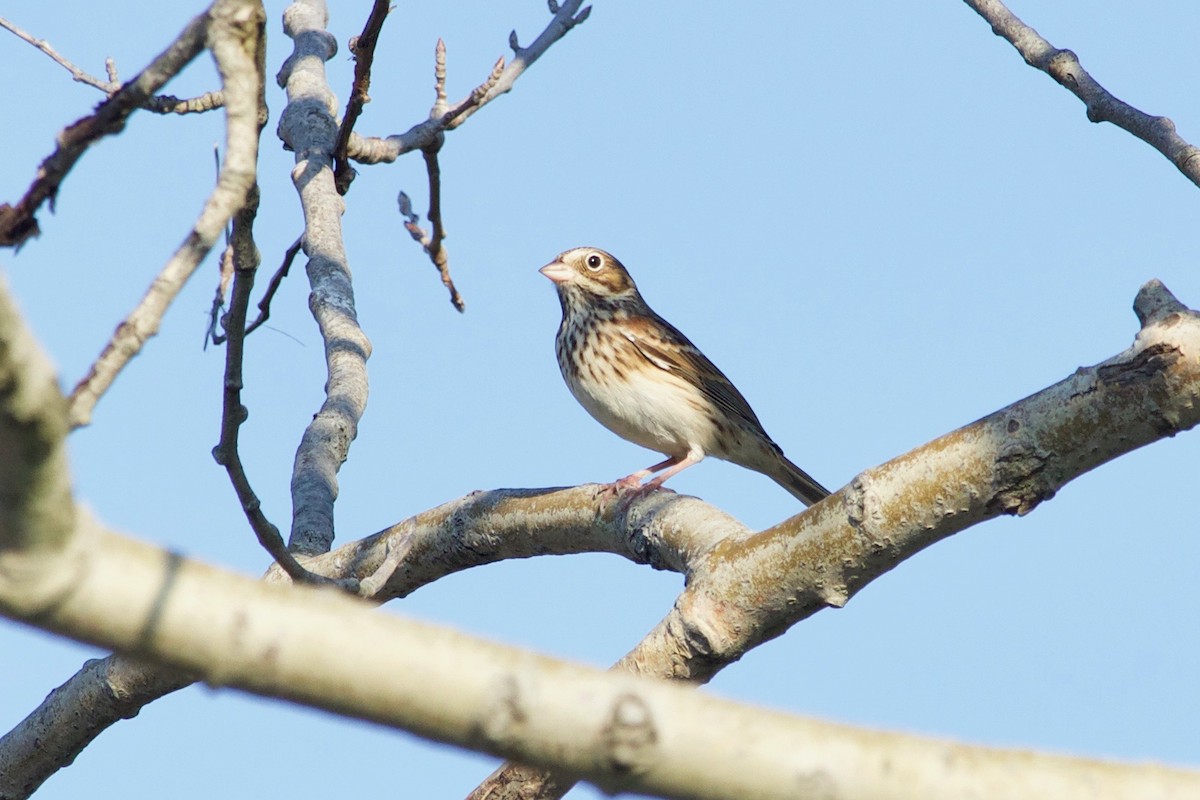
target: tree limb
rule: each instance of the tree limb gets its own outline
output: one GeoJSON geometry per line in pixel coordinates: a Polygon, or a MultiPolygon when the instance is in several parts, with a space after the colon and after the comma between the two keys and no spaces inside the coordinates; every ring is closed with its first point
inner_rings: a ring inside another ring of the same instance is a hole
{"type": "Polygon", "coordinates": [[[1200,187],[1200,149],[1192,145],[1177,134],[1174,123],[1168,117],[1149,115],[1115,97],[1096,81],[1082,66],[1076,54],[1070,50],[1056,48],[1016,16],[999,0],[964,0],[967,4],[988,22],[995,34],[1007,40],[1021,55],[1027,64],[1047,74],[1078,97],[1086,106],[1087,118],[1092,122],[1110,122],[1149,144],[1171,161],[1190,180],[1200,187]]]}
{"type": "Polygon", "coordinates": [[[0,796],[8,800],[22,800],[33,794],[49,777],[72,762],[100,734],[117,721],[133,718],[150,699],[156,699],[190,685],[197,680],[195,676],[130,657],[112,655],[105,658],[88,660],[78,672],[49,694],[37,708],[0,740],[0,796]]]}
{"type": "MultiPolygon", "coordinates": [[[[840,607],[868,583],[940,539],[1002,514],[1027,514],[1072,479],[1117,456],[1200,423],[1200,316],[1181,305],[1158,281],[1150,281],[1139,291],[1134,307],[1143,326],[1130,349],[1094,367],[1079,370],[1061,382],[856,477],[850,484],[801,514],[753,536],[724,540],[692,562],[687,586],[665,618],[616,667],[663,678],[703,683],[754,647],[785,632],[790,626],[826,607],[840,607]]],[[[505,765],[479,787],[472,798],[559,798],[571,787],[571,780],[516,765],[505,765]]]]}
{"type": "MultiPolygon", "coordinates": [[[[867,731],[748,708],[664,684],[575,666],[389,615],[373,614],[340,594],[273,587],[180,558],[105,530],[81,513],[44,515],[19,507],[0,524],[0,613],[83,640],[144,656],[199,674],[211,685],[226,685],[309,704],[486,752],[517,757],[585,776],[608,792],[637,791],[685,798],[794,797],[798,789],[854,799],[904,794],[936,799],[978,792],[994,798],[1079,796],[1130,798],[1180,797],[1200,791],[1200,774],[1154,766],[1135,766],[966,746],[924,738],[867,731]]],[[[1128,449],[1196,423],[1200,414],[1200,317],[1176,304],[1159,285],[1147,284],[1137,305],[1145,326],[1131,350],[905,457],[870,471],[838,495],[863,492],[862,506],[829,500],[763,534],[720,542],[701,558],[715,564],[716,581],[739,553],[760,571],[767,562],[794,579],[810,573],[789,549],[811,550],[815,539],[798,530],[808,517],[860,531],[867,570],[883,571],[907,554],[989,513],[1028,511],[1057,484],[1128,449]],[[1064,435],[1036,471],[992,467],[992,482],[978,485],[977,462],[995,456],[997,444],[971,430],[1016,418],[1023,405],[1025,426],[1003,425],[1005,435],[1029,440],[1064,435]],[[920,500],[930,487],[887,491],[933,467],[928,484],[953,488],[946,504],[920,500]],[[1121,427],[1153,401],[1159,425],[1121,427]],[[924,542],[916,532],[933,519],[949,521],[924,542]],[[1073,408],[1053,409],[1066,389],[1073,408]],[[1019,489],[1033,473],[1040,474],[1032,489],[1019,489]],[[957,508],[954,486],[968,507],[957,508]],[[1117,419],[1084,411],[1116,412],[1117,419]],[[896,510],[917,515],[896,520],[896,510]]],[[[66,484],[64,403],[42,402],[57,391],[52,374],[4,292],[0,290],[0,371],[9,390],[0,397],[0,428],[26,468],[0,474],[0,497],[58,495],[66,484]]],[[[745,572],[707,591],[714,603],[751,594],[783,617],[771,597],[795,596],[784,584],[747,579],[745,572]]],[[[813,552],[856,573],[842,547],[813,552]]],[[[643,500],[672,506],[678,499],[662,495],[643,500]]],[[[815,594],[830,604],[829,590],[817,585],[815,594]]]]}
{"type": "MultiPolygon", "coordinates": [[[[386,573],[374,601],[400,597],[449,573],[502,559],[571,552],[608,552],[688,575],[687,588],[662,622],[617,665],[621,670],[700,683],[756,645],[824,607],[841,605],[867,583],[925,547],[976,522],[1005,513],[1027,513],[1071,479],[1120,454],[1196,425],[1200,412],[1200,317],[1184,308],[1155,280],[1140,291],[1135,306],[1143,327],[1130,349],[983,419],[861,475],[834,496],[806,512],[758,534],[699,500],[661,492],[633,500],[597,503],[596,485],[557,490],[508,490],[474,494],[419,514],[371,537],[305,561],[306,568],[337,579],[376,580],[382,566],[386,573]],[[389,567],[389,549],[404,556],[389,567]]],[[[494,797],[511,796],[517,786],[503,780],[494,797]]],[[[143,701],[148,702],[169,689],[153,687],[143,701]]],[[[288,580],[276,567],[268,578],[288,580]]],[[[28,730],[39,711],[19,727],[28,730]]],[[[58,740],[74,735],[60,729],[58,740]]],[[[522,775],[510,768],[503,776],[522,775]]]]}
{"type": "Polygon", "coordinates": [[[371,345],[357,322],[350,272],[341,233],[340,217],[345,205],[334,184],[332,156],[337,134],[334,101],[325,76],[324,63],[336,53],[336,41],[325,29],[325,5],[315,0],[295,0],[284,13],[284,32],[294,40],[294,50],[279,73],[278,82],[287,89],[288,103],[280,119],[279,134],[286,146],[297,154],[292,175],[305,218],[304,250],[309,259],[306,268],[312,289],[309,304],[324,341],[328,374],[325,402],[303,434],[295,459],[292,477],[293,519],[288,548],[294,553],[314,554],[328,551],[334,538],[333,512],[337,491],[337,473],[347,456],[366,406],[368,391],[366,364],[371,345]]]}
{"type": "Polygon", "coordinates": [[[252,190],[250,202],[234,216],[233,232],[229,249],[234,266],[234,278],[229,310],[224,320],[226,335],[226,364],[223,385],[223,396],[220,440],[213,450],[214,459],[225,468],[249,523],[259,542],[275,561],[293,580],[303,583],[317,583],[325,580],[302,567],[287,548],[277,527],[268,520],[246,474],[238,447],[240,428],[248,414],[240,399],[243,386],[243,358],[247,309],[256,271],[259,263],[259,253],[252,240],[252,227],[258,204],[258,190],[256,185],[252,190]]]}
{"type": "Polygon", "coordinates": [[[355,61],[355,74],[345,113],[339,128],[333,154],[335,162],[335,183],[340,194],[346,194],[355,172],[348,162],[347,151],[351,133],[366,103],[370,101],[369,90],[376,43],[383,24],[390,10],[390,0],[376,0],[360,35],[351,39],[349,46],[355,61]]]}

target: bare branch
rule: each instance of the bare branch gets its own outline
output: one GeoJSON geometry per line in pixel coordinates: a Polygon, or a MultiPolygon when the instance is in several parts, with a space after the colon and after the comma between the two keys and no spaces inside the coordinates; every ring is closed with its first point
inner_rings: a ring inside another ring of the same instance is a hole
{"type": "Polygon", "coordinates": [[[154,113],[182,115],[192,113],[201,113],[218,109],[224,106],[225,96],[222,91],[210,91],[195,97],[182,99],[172,95],[157,95],[149,99],[143,104],[143,108],[154,113]]]}
{"type": "MultiPolygon", "coordinates": [[[[407,194],[401,191],[398,200],[401,214],[406,218],[405,227],[415,241],[420,244],[438,271],[443,284],[447,287],[452,305],[461,313],[465,311],[465,304],[453,282],[450,272],[448,254],[443,243],[445,235],[442,219],[440,169],[438,154],[444,142],[444,134],[438,136],[421,151],[426,164],[429,187],[430,204],[428,215],[432,228],[428,235],[419,227],[417,215],[413,212],[407,194]]],[[[431,120],[441,118],[447,113],[446,76],[446,50],[444,42],[439,38],[435,50],[435,100],[430,113],[431,120]]]]}
{"type": "Polygon", "coordinates": [[[300,235],[285,251],[283,260],[280,266],[273,275],[263,296],[258,303],[259,313],[255,320],[246,327],[246,335],[250,334],[269,319],[271,303],[284,278],[288,275],[294,259],[301,249],[304,235],[300,235]]]}
{"type": "Polygon", "coordinates": [[[115,76],[108,82],[102,81],[76,66],[56,51],[46,40],[38,39],[6,19],[0,17],[0,26],[8,30],[18,37],[35,47],[65,69],[70,72],[75,81],[86,84],[110,94],[114,88],[112,84],[116,82],[115,76]]]}
{"type": "MultiPolygon", "coordinates": [[[[1002,514],[1027,514],[1071,480],[1116,456],[1200,424],[1200,315],[1185,308],[1158,281],[1150,281],[1139,293],[1134,307],[1143,326],[1131,348],[1098,366],[1079,370],[1061,382],[878,467],[863,472],[847,486],[801,514],[753,536],[728,539],[693,558],[687,586],[665,618],[618,664],[617,668],[669,679],[703,683],[751,649],[826,607],[840,607],[868,583],[940,539],[1002,514]],[[1160,405],[1165,387],[1170,385],[1172,400],[1160,405]]],[[[572,786],[570,779],[516,765],[504,765],[475,790],[473,798],[558,798],[572,786]]]]}
{"type": "Polygon", "coordinates": [[[39,706],[0,740],[0,796],[10,800],[19,800],[33,794],[43,782],[64,766],[71,764],[83,749],[115,722],[136,716],[146,703],[193,684],[195,676],[129,657],[114,655],[88,661],[68,681],[51,692],[39,706]]]}
{"type": "Polygon", "coordinates": [[[24,196],[13,206],[6,204],[0,205],[0,246],[19,246],[29,238],[39,234],[38,224],[34,215],[43,202],[49,200],[53,210],[53,200],[63,179],[91,144],[104,136],[122,131],[127,117],[195,57],[204,47],[209,15],[205,13],[192,20],[176,40],[137,77],[101,104],[94,113],[70,125],[57,136],[57,149],[41,163],[36,177],[24,196]]]}
{"type": "Polygon", "coordinates": [[[311,285],[310,306],[324,340],[328,374],[326,399],[303,435],[296,454],[291,485],[293,517],[289,548],[293,553],[312,554],[328,551],[334,538],[334,503],[337,493],[337,474],[348,453],[366,406],[368,391],[366,364],[371,345],[357,322],[350,272],[341,233],[340,218],[345,204],[336,189],[331,165],[337,129],[334,100],[324,70],[324,62],[336,53],[336,41],[325,29],[325,5],[315,0],[296,0],[284,12],[284,31],[294,42],[294,49],[277,78],[286,89],[289,101],[279,122],[279,133],[286,146],[297,155],[292,175],[305,217],[304,251],[309,257],[307,271],[311,285]]]}
{"type": "Polygon", "coordinates": [[[349,47],[355,60],[355,74],[346,109],[337,137],[333,152],[335,163],[335,183],[340,194],[345,194],[355,175],[347,156],[347,149],[352,131],[366,103],[370,102],[369,92],[375,47],[383,24],[390,10],[390,0],[376,0],[360,35],[351,39],[349,47]]]}
{"type": "MultiPolygon", "coordinates": [[[[618,666],[622,670],[701,683],[750,648],[824,607],[842,604],[867,583],[939,539],[1001,513],[1026,513],[1071,479],[1116,456],[1200,423],[1200,317],[1184,308],[1158,282],[1150,282],[1139,294],[1135,306],[1143,327],[1133,346],[1123,353],[975,423],[861,475],[832,498],[767,531],[755,535],[729,516],[695,499],[660,491],[631,501],[604,502],[598,486],[476,493],[419,514],[375,535],[304,562],[308,569],[345,582],[357,580],[375,601],[401,597],[452,572],[504,559],[576,552],[607,552],[688,575],[688,585],[675,607],[618,666]]],[[[140,699],[147,703],[168,690],[151,685],[140,699]]],[[[55,741],[69,741],[87,731],[56,731],[55,741]]],[[[268,580],[287,581],[277,566],[268,571],[268,580]]]]}
{"type": "MultiPolygon", "coordinates": [[[[864,730],[751,708],[658,681],[571,664],[370,609],[340,594],[302,589],[283,590],[169,554],[81,519],[72,532],[68,555],[23,572],[19,581],[0,569],[0,613],[103,646],[135,653],[202,676],[207,683],[285,699],[410,731],[427,738],[581,774],[610,794],[625,791],[687,798],[796,797],[798,788],[854,800],[893,794],[899,780],[915,796],[936,800],[981,792],[991,798],[1072,797],[1137,800],[1191,796],[1200,791],[1200,773],[1152,765],[1132,765],[964,745],[908,735],[864,730]],[[68,574],[73,578],[68,592],[57,585],[68,574]]],[[[0,552],[12,558],[11,542],[4,540],[0,552]]]]}
{"type": "Polygon", "coordinates": [[[245,207],[234,216],[233,234],[229,249],[235,273],[229,311],[225,317],[226,343],[226,364],[223,385],[223,397],[220,441],[213,450],[214,459],[225,468],[249,523],[259,542],[292,579],[301,583],[327,582],[301,566],[287,549],[278,528],[269,521],[261,508],[261,502],[251,487],[238,451],[238,438],[241,425],[247,417],[247,410],[241,402],[241,390],[243,386],[243,355],[247,309],[259,258],[252,236],[253,221],[258,208],[258,192],[255,186],[245,207]]]}
{"type": "Polygon", "coordinates": [[[390,163],[404,153],[428,147],[447,130],[458,127],[470,116],[501,95],[511,90],[517,78],[555,43],[574,27],[586,20],[590,13],[590,5],[579,12],[583,0],[567,0],[556,10],[546,29],[526,48],[516,47],[515,35],[509,38],[516,51],[512,61],[505,65],[502,57],[483,83],[443,115],[431,118],[414,126],[405,133],[382,138],[369,138],[352,135],[348,147],[348,156],[361,163],[390,163]]]}
{"type": "Polygon", "coordinates": [[[447,287],[452,305],[461,313],[465,311],[465,302],[456,288],[450,273],[448,254],[443,242],[445,235],[442,221],[440,172],[437,147],[431,147],[422,151],[426,164],[429,183],[430,205],[428,215],[431,225],[431,232],[427,234],[418,224],[419,216],[412,211],[411,201],[402,190],[398,196],[398,204],[400,212],[405,218],[404,226],[414,240],[420,244],[438,271],[443,285],[447,287]]]}
{"type": "MultiPolygon", "coordinates": [[[[107,83],[79,68],[56,51],[46,40],[38,39],[4,18],[0,18],[0,25],[44,53],[61,66],[72,74],[74,80],[96,88],[111,97],[121,89],[115,63],[111,58],[106,59],[107,83]]],[[[213,91],[193,98],[182,100],[171,95],[163,95],[151,96],[141,103],[138,107],[160,114],[172,113],[181,114],[205,112],[222,106],[224,102],[223,92],[213,91]]]]}
{"type": "MultiPolygon", "coordinates": [[[[193,48],[210,42],[226,94],[226,158],[216,185],[191,231],[156,278],[136,308],[122,322],[86,376],[75,387],[70,397],[72,427],[88,425],[96,403],[127,363],[158,330],[166,310],[215,243],[234,213],[244,205],[255,178],[263,92],[261,67],[263,63],[262,7],[247,0],[217,0],[209,11],[197,18],[181,37],[143,75],[153,72],[159,63],[166,61],[177,71],[187,60],[167,57],[179,49],[194,57],[193,48]]],[[[170,76],[164,73],[154,88],[170,76]]],[[[138,85],[144,79],[140,77],[129,85],[138,85]]]]}
{"type": "Polygon", "coordinates": [[[1200,187],[1200,149],[1192,145],[1177,134],[1174,123],[1167,117],[1146,114],[1112,95],[1083,68],[1074,52],[1056,48],[1015,15],[999,0],[964,0],[967,4],[989,23],[994,33],[1008,41],[1030,66],[1046,73],[1085,103],[1088,120],[1095,122],[1110,122],[1149,144],[1166,157],[1193,183],[1200,187]]]}

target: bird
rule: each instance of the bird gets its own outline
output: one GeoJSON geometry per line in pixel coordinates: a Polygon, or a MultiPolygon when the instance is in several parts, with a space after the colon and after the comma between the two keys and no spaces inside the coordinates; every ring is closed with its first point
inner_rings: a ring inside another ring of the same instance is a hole
{"type": "Polygon", "coordinates": [[[635,489],[638,493],[656,490],[668,479],[710,455],[767,475],[807,506],[816,503],[831,493],[783,455],[782,449],[769,437],[750,405],[729,379],[682,333],[649,307],[624,265],[610,253],[596,247],[578,247],[565,251],[538,271],[554,283],[563,313],[555,340],[557,363],[570,392],[591,416],[619,437],[665,455],[667,459],[611,483],[611,490],[635,489]]]}

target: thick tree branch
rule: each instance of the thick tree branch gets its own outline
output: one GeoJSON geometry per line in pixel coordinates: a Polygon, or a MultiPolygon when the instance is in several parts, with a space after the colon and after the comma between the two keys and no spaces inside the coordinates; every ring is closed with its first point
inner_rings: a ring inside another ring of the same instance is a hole
{"type": "Polygon", "coordinates": [[[326,400],[303,435],[295,459],[292,478],[293,520],[288,549],[310,555],[328,551],[334,538],[333,506],[337,495],[337,472],[346,458],[366,406],[368,391],[366,361],[370,354],[370,344],[357,322],[350,272],[341,233],[340,217],[345,205],[335,186],[331,162],[337,134],[334,101],[325,76],[324,63],[336,53],[336,41],[326,30],[325,5],[317,0],[297,0],[284,12],[284,32],[294,40],[294,49],[277,78],[286,89],[289,101],[279,123],[279,136],[297,158],[292,174],[305,218],[304,250],[309,259],[306,267],[312,289],[309,304],[324,341],[328,374],[326,400]]]}
{"type": "Polygon", "coordinates": [[[68,681],[51,692],[39,706],[19,724],[0,739],[0,796],[6,800],[21,800],[30,796],[52,775],[69,764],[98,736],[116,721],[133,718],[150,699],[157,699],[192,684],[196,676],[130,657],[114,655],[101,659],[88,660],[68,681]]]}
{"type": "MultiPolygon", "coordinates": [[[[165,312],[204,257],[208,254],[234,213],[244,205],[256,176],[258,135],[265,108],[262,102],[263,25],[266,17],[260,3],[249,0],[219,0],[185,32],[190,41],[198,36],[213,52],[226,96],[226,158],[216,185],[191,231],[148,289],[139,304],[120,325],[85,377],[75,386],[70,398],[72,428],[89,424],[95,404],[125,366],[157,332],[165,312]]],[[[181,46],[177,41],[156,63],[181,46]]]]}
{"type": "MultiPolygon", "coordinates": [[[[807,511],[758,534],[722,541],[691,559],[688,585],[666,617],[616,666],[620,669],[691,682],[704,682],[750,650],[826,607],[840,607],[869,582],[939,540],[1001,514],[1027,514],[1072,479],[1117,456],[1200,423],[1200,316],[1184,307],[1156,280],[1140,290],[1134,307],[1143,326],[1130,349],[1099,365],[1079,370],[1061,382],[856,477],[850,484],[807,511]]],[[[515,765],[505,765],[476,790],[475,798],[559,798],[572,785],[569,779],[515,765]]]]}
{"type": "MultiPolygon", "coordinates": [[[[980,520],[1004,513],[1026,513],[1068,480],[1118,455],[1197,424],[1200,410],[1200,318],[1184,308],[1156,281],[1144,286],[1134,306],[1144,327],[1128,351],[882,466],[866,471],[832,499],[757,535],[727,515],[695,499],[662,492],[628,502],[602,502],[594,485],[558,490],[511,490],[477,493],[423,513],[368,538],[304,562],[306,567],[329,577],[379,583],[375,601],[402,596],[449,573],[502,559],[571,552],[608,552],[688,575],[688,586],[668,615],[618,666],[624,670],[694,682],[704,681],[752,647],[823,607],[839,605],[873,579],[925,547],[980,520]],[[404,556],[388,569],[389,549],[404,556]]],[[[147,691],[146,703],[174,687],[167,679],[147,691]]],[[[524,774],[510,769],[496,797],[511,796],[512,777],[524,774]]],[[[59,729],[58,741],[75,734],[59,729]]]]}
{"type": "MultiPolygon", "coordinates": [[[[209,685],[237,687],[408,730],[433,739],[581,773],[608,792],[633,791],[680,798],[795,797],[797,789],[830,793],[848,799],[903,795],[937,800],[979,793],[994,798],[1071,797],[1087,790],[1092,798],[1168,798],[1200,791],[1200,774],[1154,766],[1108,764],[1082,759],[966,746],[939,740],[863,730],[744,707],[664,683],[569,664],[390,615],[374,613],[341,594],[305,588],[273,587],[193,562],[107,531],[80,517],[57,558],[13,578],[10,570],[0,570],[0,613],[97,644],[139,654],[200,674],[209,685]]],[[[0,550],[8,562],[14,555],[11,539],[0,532],[0,550]]]]}
{"type": "Polygon", "coordinates": [[[999,0],[964,0],[967,4],[988,22],[995,34],[1007,40],[1021,55],[1026,63],[1044,72],[1074,94],[1085,104],[1088,119],[1093,122],[1110,122],[1149,144],[1165,156],[1193,183],[1200,186],[1200,149],[1192,145],[1177,134],[1174,123],[1167,117],[1146,114],[1112,95],[1085,70],[1074,52],[1056,48],[1016,16],[999,0]]]}
{"type": "Polygon", "coordinates": [[[0,572],[0,612],[99,644],[137,653],[198,673],[211,685],[238,687],[409,730],[428,738],[556,766],[585,776],[607,791],[635,791],[684,798],[796,797],[797,785],[851,799],[898,795],[946,799],[976,792],[993,798],[1070,797],[1087,790],[1093,798],[1181,797],[1200,790],[1200,774],[1154,766],[1118,765],[1073,758],[989,749],[817,722],[749,708],[666,684],[568,664],[367,609],[336,592],[272,587],[166,554],[82,521],[58,562],[24,576],[16,585],[0,572]],[[68,589],[59,585],[62,564],[78,564],[68,589]],[[44,581],[60,586],[53,593],[42,591],[44,581]]]}
{"type": "MultiPolygon", "coordinates": [[[[1094,798],[1172,798],[1200,792],[1200,773],[967,746],[897,734],[877,733],[753,709],[657,682],[580,667],[369,610],[330,591],[276,588],[189,561],[102,529],[61,496],[65,483],[66,410],[45,360],[0,286],[0,369],[7,390],[0,397],[0,427],[20,469],[0,473],[0,498],[55,495],[57,513],[5,501],[0,527],[0,613],[90,642],[147,657],[200,675],[211,685],[234,686],[413,731],[423,736],[584,775],[609,792],[628,790],[678,798],[792,798],[799,789],[851,799],[909,795],[932,800],[978,793],[997,798],[1077,796],[1086,790],[1094,798]]],[[[1083,403],[1101,403],[1118,411],[1150,390],[1170,433],[1200,413],[1200,318],[1170,302],[1159,287],[1147,287],[1138,308],[1147,323],[1131,360],[1104,362],[1104,387],[1093,383],[1083,403]],[[1184,397],[1190,416],[1173,420],[1184,397]]],[[[929,518],[931,511],[900,491],[898,499],[882,498],[871,523],[886,521],[895,503],[929,518]]],[[[1043,419],[1026,418],[1036,436],[1079,419],[1069,411],[1043,419]]],[[[1068,440],[1069,469],[1086,469],[1105,456],[1082,455],[1076,441],[1068,440]]],[[[775,529],[731,543],[731,551],[772,546],[775,529]]],[[[833,517],[839,505],[828,499],[795,519],[833,517]]],[[[1009,493],[1013,476],[1005,473],[989,497],[1009,493]]],[[[728,567],[728,555],[719,544],[707,556],[728,567]]],[[[875,471],[906,473],[913,465],[891,463],[875,471]]],[[[1113,422],[1092,419],[1084,427],[1100,433],[1113,422]]],[[[972,463],[991,445],[959,453],[972,463]]],[[[736,583],[774,589],[740,574],[736,583]]],[[[1054,387],[1021,403],[1043,403],[1054,387]]],[[[778,558],[781,541],[773,552],[755,553],[753,558],[778,558]]],[[[936,469],[944,457],[925,455],[936,469]]],[[[852,518],[851,527],[864,527],[864,518],[852,518]]],[[[727,584],[725,594],[747,593],[727,584]]]]}

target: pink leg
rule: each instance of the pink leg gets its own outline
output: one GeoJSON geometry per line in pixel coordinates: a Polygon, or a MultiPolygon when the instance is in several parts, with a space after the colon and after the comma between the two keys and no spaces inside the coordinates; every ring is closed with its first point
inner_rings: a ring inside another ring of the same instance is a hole
{"type": "Polygon", "coordinates": [[[696,450],[691,450],[684,456],[673,456],[657,464],[634,473],[616,481],[612,485],[613,490],[634,488],[639,492],[648,492],[661,487],[666,480],[685,469],[698,463],[704,458],[704,454],[696,450]],[[657,472],[663,473],[644,484],[640,482],[648,476],[657,472]]]}
{"type": "Polygon", "coordinates": [[[627,488],[640,487],[642,480],[652,474],[677,464],[683,458],[673,456],[659,463],[645,469],[640,470],[625,477],[617,480],[612,483],[614,488],[627,488]]]}

